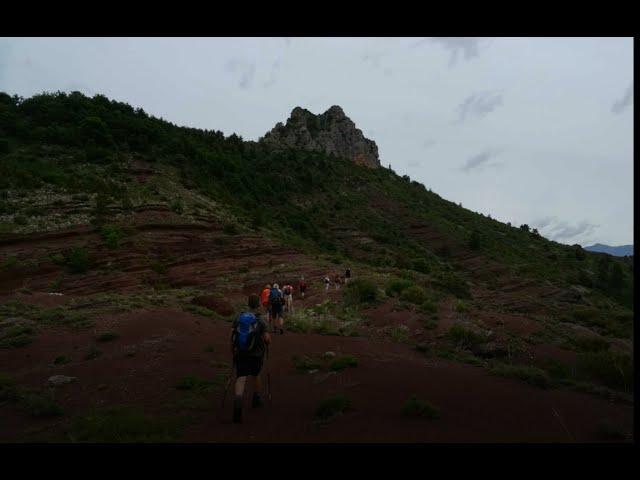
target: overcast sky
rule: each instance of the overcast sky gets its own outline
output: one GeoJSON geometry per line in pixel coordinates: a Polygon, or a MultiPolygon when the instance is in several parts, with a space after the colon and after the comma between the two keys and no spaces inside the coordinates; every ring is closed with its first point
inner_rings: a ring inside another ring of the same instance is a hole
{"type": "Polygon", "coordinates": [[[377,143],[382,164],[421,182],[445,198],[502,221],[537,227],[543,235],[563,243],[588,245],[597,242],[615,245],[633,243],[633,38],[436,38],[0,38],[0,91],[27,96],[46,91],[80,91],[90,96],[99,92],[177,124],[239,134],[246,139],[256,140],[280,121],[285,121],[296,105],[318,114],[338,104],[366,135],[377,143]]]}

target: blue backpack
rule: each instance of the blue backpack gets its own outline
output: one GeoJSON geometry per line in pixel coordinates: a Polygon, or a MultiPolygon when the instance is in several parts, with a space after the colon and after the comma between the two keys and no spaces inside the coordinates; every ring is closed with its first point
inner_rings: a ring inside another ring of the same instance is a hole
{"type": "Polygon", "coordinates": [[[269,300],[270,304],[274,305],[282,304],[283,302],[282,294],[278,289],[274,288],[272,288],[269,295],[269,300]]]}
{"type": "Polygon", "coordinates": [[[236,351],[241,352],[249,352],[253,350],[256,344],[256,335],[258,327],[257,317],[253,313],[247,312],[242,312],[237,319],[237,324],[232,336],[232,343],[236,351]]]}

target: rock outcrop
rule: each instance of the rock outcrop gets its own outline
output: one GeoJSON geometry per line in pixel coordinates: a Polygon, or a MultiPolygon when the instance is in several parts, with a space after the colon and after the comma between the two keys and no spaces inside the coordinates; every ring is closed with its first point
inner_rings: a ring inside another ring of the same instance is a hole
{"type": "Polygon", "coordinates": [[[347,117],[341,107],[333,106],[322,114],[316,115],[307,110],[300,107],[295,107],[285,125],[280,122],[260,140],[269,144],[314,151],[318,151],[348,159],[356,163],[375,168],[380,166],[377,146],[375,142],[364,137],[362,131],[356,127],[353,121],[347,117]]]}

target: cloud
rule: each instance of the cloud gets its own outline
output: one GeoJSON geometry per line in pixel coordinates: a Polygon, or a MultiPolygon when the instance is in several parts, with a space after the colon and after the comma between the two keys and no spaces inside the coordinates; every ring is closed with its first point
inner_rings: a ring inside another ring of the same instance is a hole
{"type": "Polygon", "coordinates": [[[363,63],[370,63],[373,68],[380,68],[380,60],[387,54],[380,52],[366,52],[361,56],[363,63]]]}
{"type": "Polygon", "coordinates": [[[497,162],[487,163],[501,152],[496,149],[489,149],[475,155],[468,159],[466,163],[460,169],[461,171],[468,172],[475,169],[482,169],[486,167],[496,167],[502,164],[497,162]]]}
{"type": "Polygon", "coordinates": [[[277,79],[276,75],[280,69],[280,58],[277,58],[272,65],[269,77],[267,81],[263,84],[264,88],[268,88],[274,84],[275,84],[277,79]]]}
{"type": "Polygon", "coordinates": [[[450,68],[456,65],[461,55],[465,61],[467,61],[478,56],[480,52],[480,47],[481,41],[487,39],[475,37],[431,37],[418,41],[411,45],[411,49],[425,44],[429,42],[438,44],[450,52],[449,66],[450,68]]]}
{"type": "Polygon", "coordinates": [[[250,88],[254,78],[256,69],[255,62],[248,62],[238,58],[232,58],[226,63],[226,68],[229,72],[240,75],[238,86],[243,89],[248,89],[250,88]]]}
{"type": "Polygon", "coordinates": [[[532,226],[539,229],[543,229],[548,226],[557,221],[556,217],[545,217],[540,219],[539,219],[532,222],[532,226]]]}
{"type": "Polygon", "coordinates": [[[565,220],[560,220],[553,216],[542,218],[532,222],[532,226],[540,230],[544,236],[552,240],[564,243],[576,243],[580,240],[587,239],[588,236],[595,232],[599,225],[583,220],[575,224],[571,224],[565,220]]]}
{"type": "Polygon", "coordinates": [[[629,107],[633,102],[633,82],[627,89],[623,97],[618,100],[613,104],[611,109],[613,113],[617,114],[621,113],[629,107]]]}
{"type": "Polygon", "coordinates": [[[487,115],[503,104],[503,95],[501,92],[493,91],[483,91],[474,93],[465,99],[457,108],[459,115],[457,123],[462,123],[469,117],[481,118],[487,115]]]}
{"type": "Polygon", "coordinates": [[[432,139],[428,139],[424,141],[422,145],[425,149],[430,148],[436,145],[438,143],[434,140],[432,139]]]}

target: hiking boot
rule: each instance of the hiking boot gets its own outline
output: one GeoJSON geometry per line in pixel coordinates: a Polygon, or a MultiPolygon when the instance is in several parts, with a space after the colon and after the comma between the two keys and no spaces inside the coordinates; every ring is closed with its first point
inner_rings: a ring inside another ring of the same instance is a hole
{"type": "Polygon", "coordinates": [[[261,399],[260,395],[258,393],[254,393],[252,399],[252,408],[258,408],[263,406],[264,404],[261,399]]]}
{"type": "Polygon", "coordinates": [[[236,396],[234,399],[233,421],[233,423],[241,423],[242,421],[242,396],[236,396]]]}

